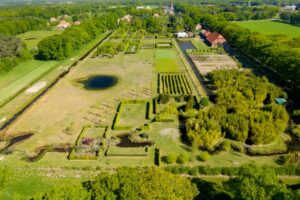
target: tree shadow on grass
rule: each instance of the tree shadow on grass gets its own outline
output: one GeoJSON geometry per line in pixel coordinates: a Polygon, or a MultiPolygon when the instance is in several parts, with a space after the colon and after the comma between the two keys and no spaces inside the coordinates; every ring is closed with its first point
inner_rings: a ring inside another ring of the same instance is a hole
{"type": "Polygon", "coordinates": [[[200,192],[200,194],[194,199],[199,200],[231,200],[232,198],[222,187],[222,186],[215,183],[202,180],[198,178],[196,178],[191,181],[197,186],[197,187],[200,192]]]}

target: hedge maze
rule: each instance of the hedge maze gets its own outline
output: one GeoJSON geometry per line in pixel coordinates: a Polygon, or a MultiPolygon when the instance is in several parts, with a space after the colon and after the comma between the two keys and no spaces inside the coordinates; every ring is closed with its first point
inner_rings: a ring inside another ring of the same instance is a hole
{"type": "Polygon", "coordinates": [[[187,95],[192,94],[192,91],[185,74],[183,73],[160,73],[162,74],[158,74],[158,93],[161,94],[172,95],[170,96],[187,95]]]}

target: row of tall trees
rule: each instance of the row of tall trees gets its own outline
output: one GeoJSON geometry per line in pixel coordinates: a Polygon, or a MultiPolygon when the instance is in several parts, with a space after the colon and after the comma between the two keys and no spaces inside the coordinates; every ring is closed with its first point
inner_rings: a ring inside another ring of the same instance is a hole
{"type": "Polygon", "coordinates": [[[229,43],[237,48],[245,54],[260,62],[264,66],[269,67],[273,72],[277,73],[279,77],[293,85],[298,86],[300,85],[300,53],[295,49],[291,49],[289,45],[285,45],[280,42],[273,40],[262,34],[255,32],[253,32],[234,23],[230,23],[221,19],[216,16],[210,15],[204,15],[201,19],[202,24],[207,27],[214,31],[220,32],[226,38],[229,43]]]}
{"type": "Polygon", "coordinates": [[[83,45],[96,38],[99,34],[109,30],[115,29],[117,26],[117,19],[119,18],[118,14],[110,13],[97,18],[90,20],[88,20],[80,25],[72,27],[67,29],[60,35],[55,35],[47,37],[40,41],[38,45],[39,53],[40,58],[47,60],[59,60],[68,57],[72,51],[80,49],[83,45]]]}
{"type": "Polygon", "coordinates": [[[278,179],[274,170],[270,168],[259,167],[253,164],[248,164],[240,167],[238,175],[230,178],[229,180],[224,181],[216,187],[214,182],[204,181],[198,178],[189,179],[179,175],[174,175],[157,168],[150,168],[142,170],[129,168],[118,169],[116,173],[110,174],[100,174],[93,180],[85,182],[80,185],[70,185],[67,187],[56,187],[42,194],[34,196],[32,200],[45,200],[68,199],[77,200],[100,199],[132,199],[136,200],[143,199],[181,199],[185,200],[200,199],[222,199],[245,200],[261,199],[268,200],[280,199],[281,200],[295,200],[300,198],[300,190],[290,188],[284,183],[278,179]]]}
{"type": "Polygon", "coordinates": [[[46,200],[67,199],[73,200],[94,199],[105,199],[116,200],[114,199],[127,200],[131,199],[133,200],[156,199],[192,199],[199,193],[196,185],[191,183],[190,179],[174,175],[159,168],[139,169],[119,169],[115,174],[100,174],[94,179],[96,180],[88,181],[78,186],[58,187],[41,195],[37,195],[31,199],[38,200],[42,199],[46,200]]]}
{"type": "Polygon", "coordinates": [[[41,28],[46,26],[46,21],[41,19],[31,18],[22,19],[18,18],[12,18],[10,19],[0,19],[0,34],[11,35],[15,35],[26,32],[32,30],[37,30],[41,28]]]}
{"type": "Polygon", "coordinates": [[[215,96],[215,105],[207,109],[200,110],[197,115],[187,118],[187,135],[194,147],[207,149],[213,151],[217,145],[221,143],[224,137],[244,143],[255,144],[267,144],[271,142],[282,133],[284,132],[287,126],[289,118],[284,106],[275,104],[275,98],[280,97],[286,98],[286,94],[280,89],[271,83],[265,78],[256,77],[252,74],[247,72],[242,72],[235,70],[221,70],[209,74],[212,83],[217,89],[215,96]]]}
{"type": "Polygon", "coordinates": [[[292,24],[299,25],[300,23],[300,11],[296,12],[284,12],[280,13],[280,18],[287,21],[292,24]]]}

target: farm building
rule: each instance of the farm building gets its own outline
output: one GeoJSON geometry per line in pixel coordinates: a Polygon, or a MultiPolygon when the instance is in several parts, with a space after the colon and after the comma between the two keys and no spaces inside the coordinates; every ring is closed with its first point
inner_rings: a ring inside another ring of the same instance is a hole
{"type": "Polygon", "coordinates": [[[69,22],[63,20],[61,21],[60,22],[57,26],[58,31],[59,30],[63,30],[71,26],[69,22]]]}
{"type": "Polygon", "coordinates": [[[212,33],[210,31],[206,30],[203,32],[201,33],[206,37],[207,37],[212,33]]]}
{"type": "Polygon", "coordinates": [[[178,38],[188,38],[189,37],[187,33],[185,32],[178,32],[177,35],[178,38]]]}
{"type": "Polygon", "coordinates": [[[82,23],[80,21],[76,21],[75,20],[74,25],[80,25],[82,23]]]}
{"type": "Polygon", "coordinates": [[[292,10],[293,11],[297,9],[297,6],[293,5],[289,6],[286,6],[282,9],[287,10],[292,10]]]}
{"type": "Polygon", "coordinates": [[[220,45],[224,44],[226,41],[224,37],[219,33],[215,32],[211,33],[206,37],[206,39],[209,43],[211,46],[212,47],[218,47],[220,45]]]}
{"type": "Polygon", "coordinates": [[[203,29],[202,28],[201,24],[197,24],[195,28],[196,31],[203,29]]]}

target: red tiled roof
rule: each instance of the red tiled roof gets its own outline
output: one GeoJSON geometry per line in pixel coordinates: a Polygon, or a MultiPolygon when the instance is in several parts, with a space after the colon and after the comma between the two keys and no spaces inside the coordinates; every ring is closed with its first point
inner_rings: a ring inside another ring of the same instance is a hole
{"type": "Polygon", "coordinates": [[[212,44],[213,43],[218,39],[220,39],[225,40],[223,36],[219,33],[215,32],[212,33],[207,36],[207,40],[212,44]]]}

